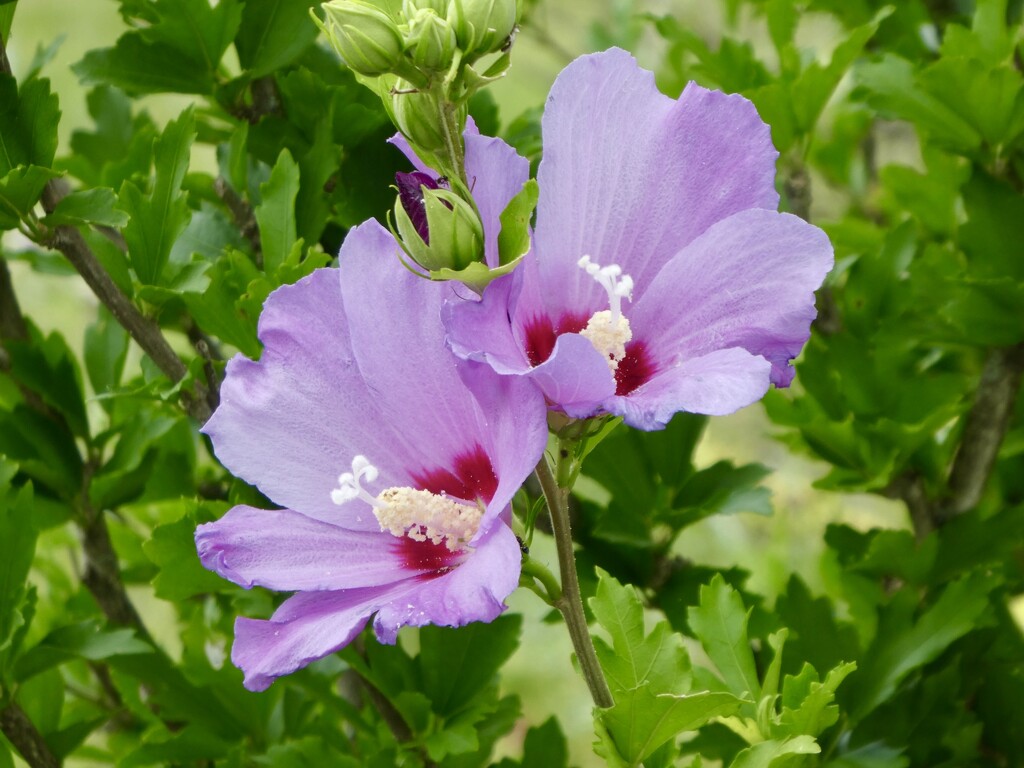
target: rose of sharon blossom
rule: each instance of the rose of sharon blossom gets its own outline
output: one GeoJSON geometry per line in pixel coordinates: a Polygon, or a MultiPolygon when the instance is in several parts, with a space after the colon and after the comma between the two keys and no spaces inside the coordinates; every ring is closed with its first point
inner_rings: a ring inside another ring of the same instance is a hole
{"type": "Polygon", "coordinates": [[[658,93],[652,74],[639,68],[629,53],[614,49],[575,60],[559,75],[548,98],[542,124],[543,155],[538,174],[540,194],[532,249],[515,273],[487,286],[481,301],[452,298],[443,310],[450,346],[460,357],[488,362],[496,372],[534,380],[552,406],[578,419],[609,412],[642,429],[659,429],[678,411],[725,415],[758,400],[772,383],[786,387],[794,376],[790,363],[806,342],[815,312],[813,295],[833,263],[831,246],[823,232],[794,216],[777,212],[778,196],[774,187],[776,153],[767,127],[747,99],[689,85],[677,101],[658,93]]]}
{"type": "Polygon", "coordinates": [[[270,511],[241,505],[195,532],[202,565],[242,586],[294,592],[268,620],[237,618],[231,660],[244,671],[246,688],[263,691],[276,679],[347,645],[373,616],[378,639],[393,644],[400,626],[432,624],[451,626],[495,619],[504,609],[503,600],[518,584],[521,554],[509,525],[509,501],[540,458],[546,442],[546,405],[530,383],[499,376],[485,366],[460,360],[446,349],[438,311],[451,286],[418,279],[401,267],[392,236],[373,221],[351,230],[340,252],[340,269],[322,269],[295,285],[280,288],[267,299],[258,330],[265,349],[259,362],[236,356],[228,365],[219,408],[204,428],[223,464],[284,508],[270,511]]]}

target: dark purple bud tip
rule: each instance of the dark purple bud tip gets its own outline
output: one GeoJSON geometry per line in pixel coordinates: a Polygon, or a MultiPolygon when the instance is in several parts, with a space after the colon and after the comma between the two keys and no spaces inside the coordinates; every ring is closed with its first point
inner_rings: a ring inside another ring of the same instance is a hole
{"type": "Polygon", "coordinates": [[[419,235],[425,243],[429,245],[429,235],[423,189],[438,189],[439,185],[432,177],[425,173],[416,171],[411,173],[396,173],[395,177],[401,203],[419,235]]]}

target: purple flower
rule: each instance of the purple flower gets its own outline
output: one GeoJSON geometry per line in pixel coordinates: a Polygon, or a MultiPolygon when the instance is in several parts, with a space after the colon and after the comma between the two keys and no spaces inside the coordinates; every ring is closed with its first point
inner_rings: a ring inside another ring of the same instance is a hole
{"type": "Polygon", "coordinates": [[[241,505],[195,533],[203,566],[240,585],[294,592],[268,620],[237,618],[231,660],[244,671],[246,688],[263,691],[275,679],[346,646],[373,616],[378,639],[393,644],[400,626],[432,624],[452,626],[494,619],[504,609],[503,600],[517,586],[521,559],[518,543],[508,525],[510,500],[539,459],[546,443],[546,407],[530,383],[496,375],[485,366],[458,360],[446,350],[438,309],[452,287],[415,278],[400,265],[393,237],[373,221],[351,230],[340,252],[340,269],[321,269],[296,285],[279,288],[266,302],[258,330],[265,349],[259,362],[236,356],[228,365],[220,406],[205,428],[223,465],[286,509],[269,511],[241,505]]]}
{"type": "Polygon", "coordinates": [[[806,342],[814,315],[814,293],[832,265],[832,249],[824,233],[796,217],[776,212],[778,197],[774,187],[776,153],[767,127],[747,99],[689,85],[677,101],[658,93],[653,77],[620,49],[578,58],[560,74],[549,95],[542,124],[544,152],[538,175],[540,194],[532,249],[515,273],[491,283],[479,301],[457,298],[448,301],[443,313],[451,349],[464,358],[488,362],[498,373],[529,378],[538,385],[551,405],[576,418],[612,412],[639,429],[659,429],[679,410],[710,414],[728,414],[761,398],[771,383],[786,387],[794,376],[790,363],[806,342]]]}

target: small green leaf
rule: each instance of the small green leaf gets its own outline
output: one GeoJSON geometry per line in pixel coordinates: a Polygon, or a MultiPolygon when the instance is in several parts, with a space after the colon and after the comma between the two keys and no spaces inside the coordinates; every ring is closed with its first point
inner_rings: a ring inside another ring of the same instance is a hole
{"type": "Polygon", "coordinates": [[[789,765],[798,766],[804,755],[820,753],[820,748],[813,738],[809,736],[799,736],[783,740],[772,740],[763,742],[750,747],[739,753],[731,764],[730,768],[782,768],[789,765]]]}
{"type": "Polygon", "coordinates": [[[552,716],[540,726],[531,727],[524,738],[523,757],[520,764],[521,768],[568,768],[568,745],[556,718],[552,716]]]}
{"type": "Polygon", "coordinates": [[[816,737],[839,719],[839,708],[833,704],[836,691],[845,678],[855,670],[857,665],[850,661],[840,665],[829,671],[824,682],[819,682],[813,668],[806,664],[798,677],[787,676],[783,687],[782,702],[782,711],[777,728],[772,729],[772,736],[786,736],[807,735],[816,737]]]}
{"type": "Polygon", "coordinates": [[[181,601],[198,594],[217,592],[226,588],[226,583],[218,576],[202,567],[197,554],[194,535],[198,522],[213,519],[214,515],[210,506],[193,505],[193,509],[178,521],[157,527],[149,540],[143,544],[145,555],[161,570],[152,582],[156,596],[169,601],[181,601]]]}
{"type": "Polygon", "coordinates": [[[310,3],[305,0],[247,0],[244,5],[241,23],[235,41],[240,63],[252,78],[260,77],[291,63],[313,44],[318,34],[318,30],[309,18],[310,3]]]}
{"type": "Polygon", "coordinates": [[[531,179],[524,183],[523,188],[512,199],[500,215],[501,228],[498,236],[499,264],[503,266],[515,262],[527,253],[530,247],[530,221],[539,196],[539,188],[535,180],[531,179]]]}
{"type": "Polygon", "coordinates": [[[754,659],[747,635],[749,612],[745,610],[739,594],[720,577],[716,575],[709,584],[700,588],[700,606],[690,608],[688,612],[689,623],[695,635],[719,671],[730,690],[738,696],[760,700],[761,688],[758,681],[754,659]]]}
{"type": "Polygon", "coordinates": [[[15,167],[0,179],[0,230],[16,228],[22,220],[26,219],[40,198],[48,182],[60,175],[47,168],[32,165],[15,167]]]}
{"type": "Polygon", "coordinates": [[[57,144],[57,130],[61,114],[57,95],[51,93],[49,80],[32,78],[19,86],[11,75],[0,73],[0,176],[5,176],[14,168],[20,165],[34,165],[48,168],[52,166],[57,144]]]}
{"type": "Polygon", "coordinates": [[[60,200],[53,212],[41,220],[49,226],[76,225],[92,224],[120,228],[128,222],[128,215],[122,210],[116,209],[117,197],[113,190],[108,188],[94,188],[75,191],[60,200]]]}
{"type": "Polygon", "coordinates": [[[262,199],[254,211],[259,227],[264,269],[268,274],[274,274],[287,257],[297,240],[295,202],[300,183],[300,172],[289,151],[285,149],[280,153],[269,178],[260,188],[262,199]]]}
{"type": "Polygon", "coordinates": [[[151,194],[146,195],[132,182],[125,182],[119,194],[121,208],[132,217],[124,229],[124,235],[132,265],[142,284],[159,285],[174,242],[188,224],[191,214],[181,187],[190,160],[190,151],[195,134],[194,112],[189,108],[167,126],[154,145],[155,177],[151,194]]]}
{"type": "MultiPolygon", "coordinates": [[[[120,384],[128,349],[129,338],[126,331],[105,308],[101,308],[100,314],[96,321],[86,329],[84,345],[84,359],[87,373],[94,392],[99,396],[115,391],[120,384]]],[[[104,398],[99,401],[109,410],[112,405],[112,401],[104,398]]]]}
{"type": "Polygon", "coordinates": [[[23,624],[24,618],[20,609],[25,597],[25,584],[34,555],[38,532],[32,522],[33,498],[33,489],[30,482],[15,493],[10,491],[5,482],[0,488],[0,541],[4,541],[4,557],[0,559],[0,652],[11,643],[14,632],[23,624]]]}

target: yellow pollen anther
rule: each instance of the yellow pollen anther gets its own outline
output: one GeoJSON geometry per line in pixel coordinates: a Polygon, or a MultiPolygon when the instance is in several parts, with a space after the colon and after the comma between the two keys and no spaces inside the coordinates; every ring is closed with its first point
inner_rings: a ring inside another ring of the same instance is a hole
{"type": "Polygon", "coordinates": [[[618,363],[625,355],[625,346],[632,338],[632,333],[628,320],[620,314],[617,324],[613,322],[611,310],[602,310],[593,315],[584,329],[579,334],[588,339],[601,354],[607,358],[609,366],[614,375],[618,363]]]}
{"type": "Polygon", "coordinates": [[[415,541],[430,541],[436,545],[443,542],[451,552],[457,551],[470,541],[478,530],[483,513],[481,509],[458,502],[445,496],[407,487],[393,487],[384,490],[377,498],[373,510],[382,530],[399,537],[406,536],[415,541]]]}

